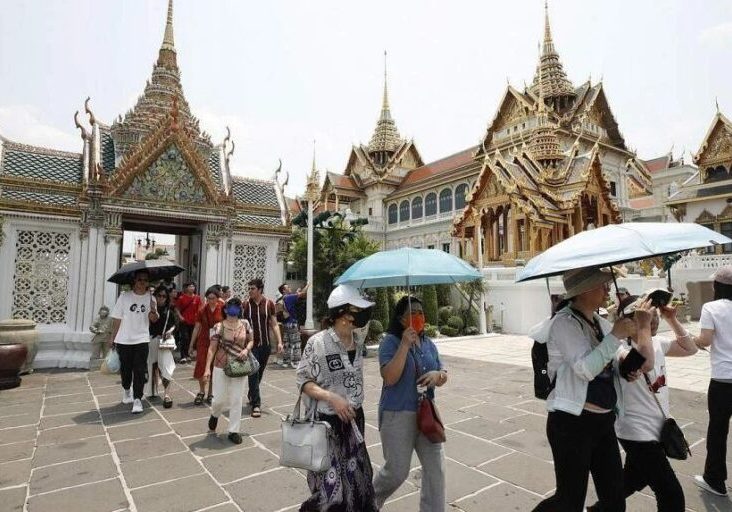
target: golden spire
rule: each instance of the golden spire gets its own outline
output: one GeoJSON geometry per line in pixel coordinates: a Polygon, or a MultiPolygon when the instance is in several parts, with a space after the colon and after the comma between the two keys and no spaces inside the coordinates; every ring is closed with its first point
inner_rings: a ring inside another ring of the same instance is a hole
{"type": "Polygon", "coordinates": [[[565,97],[575,97],[574,87],[567,77],[555,48],[551,32],[548,8],[548,1],[545,0],[545,18],[544,37],[541,54],[539,60],[531,89],[534,94],[539,94],[539,89],[542,89],[544,97],[549,99],[565,97]]]}
{"type": "Polygon", "coordinates": [[[388,81],[386,61],[387,53],[385,50],[384,55],[384,87],[381,113],[374,133],[369,143],[368,148],[370,153],[381,152],[394,152],[401,143],[401,138],[391,115],[388,97],[388,81]]]}
{"type": "Polygon", "coordinates": [[[164,35],[163,41],[161,49],[169,50],[175,52],[174,42],[173,21],[173,0],[168,0],[168,5],[166,25],[164,35]]]}

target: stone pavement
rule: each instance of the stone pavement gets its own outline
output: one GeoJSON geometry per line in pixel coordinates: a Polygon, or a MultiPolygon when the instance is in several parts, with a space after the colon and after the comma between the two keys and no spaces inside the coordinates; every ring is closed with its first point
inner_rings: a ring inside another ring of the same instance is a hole
{"type": "MultiPolygon", "coordinates": [[[[0,510],[7,511],[216,511],[295,511],[308,492],[304,473],[278,466],[280,418],[291,410],[295,400],[294,371],[268,367],[263,387],[264,407],[262,418],[252,419],[246,406],[242,429],[244,443],[237,446],[226,440],[226,420],[220,422],[218,435],[207,435],[208,408],[192,406],[196,386],[190,365],[177,368],[173,388],[174,407],[166,411],[160,402],[146,403],[143,415],[132,416],[127,405],[120,405],[119,377],[84,371],[40,372],[24,377],[20,388],[0,392],[0,510]]],[[[447,495],[453,511],[526,511],[554,489],[552,458],[544,433],[545,418],[544,403],[533,398],[527,348],[502,337],[440,342],[439,346],[450,369],[450,382],[438,392],[438,403],[449,433],[446,448],[447,495]],[[458,349],[496,346],[511,347],[511,362],[524,361],[522,365],[448,356],[458,349]]],[[[686,495],[688,511],[732,511],[732,501],[701,494],[690,478],[703,467],[706,422],[705,395],[685,390],[673,390],[672,408],[693,447],[694,457],[684,462],[673,461],[686,495]]],[[[366,363],[366,393],[367,441],[374,466],[384,463],[376,423],[376,408],[380,387],[377,361],[372,352],[366,363]]],[[[409,478],[385,506],[387,512],[418,510],[421,467],[415,456],[409,478]]],[[[628,511],[655,511],[655,500],[639,493],[629,500],[628,511]]]]}

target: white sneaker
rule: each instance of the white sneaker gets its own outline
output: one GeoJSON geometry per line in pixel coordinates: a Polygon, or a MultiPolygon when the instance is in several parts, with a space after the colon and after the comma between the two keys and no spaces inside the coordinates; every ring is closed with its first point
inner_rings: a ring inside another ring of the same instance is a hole
{"type": "Polygon", "coordinates": [[[134,414],[142,413],[143,411],[143,407],[142,403],[140,399],[134,399],[133,407],[131,412],[134,414]]]}
{"type": "Polygon", "coordinates": [[[694,479],[694,483],[699,487],[704,490],[718,496],[727,496],[726,488],[723,492],[714,488],[704,479],[702,475],[695,475],[694,479]]]}
{"type": "Polygon", "coordinates": [[[129,404],[133,402],[133,396],[132,389],[123,389],[122,403],[125,404],[129,404]]]}

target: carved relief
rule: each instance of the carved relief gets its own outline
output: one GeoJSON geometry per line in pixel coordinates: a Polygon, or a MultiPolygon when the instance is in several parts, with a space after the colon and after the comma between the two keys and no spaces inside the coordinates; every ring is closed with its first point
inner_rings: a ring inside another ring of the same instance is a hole
{"type": "Polygon", "coordinates": [[[723,127],[718,127],[709,139],[701,159],[698,162],[700,167],[732,159],[732,135],[727,132],[723,127]]]}
{"type": "Polygon", "coordinates": [[[706,209],[693,221],[700,224],[711,223],[715,220],[715,217],[709,212],[706,209]]]}
{"type": "Polygon", "coordinates": [[[196,203],[203,203],[207,199],[203,188],[192,174],[185,160],[177,148],[173,145],[163,152],[157,160],[149,167],[147,171],[135,177],[131,184],[123,194],[123,196],[139,199],[154,199],[163,202],[196,203]]]}
{"type": "Polygon", "coordinates": [[[232,287],[235,295],[245,296],[247,293],[247,284],[251,279],[258,278],[264,278],[266,269],[266,247],[258,245],[238,245],[234,246],[233,271],[233,278],[232,287]]]}

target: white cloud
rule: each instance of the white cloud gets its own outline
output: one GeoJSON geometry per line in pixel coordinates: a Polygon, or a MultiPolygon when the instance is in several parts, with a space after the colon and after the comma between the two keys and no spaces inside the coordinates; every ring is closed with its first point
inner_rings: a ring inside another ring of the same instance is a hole
{"type": "Polygon", "coordinates": [[[727,22],[710,27],[702,31],[699,38],[703,44],[715,45],[723,45],[732,42],[732,22],[727,22]]]}
{"type": "Polygon", "coordinates": [[[6,138],[16,142],[68,151],[81,152],[82,144],[80,137],[50,124],[42,115],[38,107],[31,105],[8,105],[0,107],[0,134],[6,138]]]}

